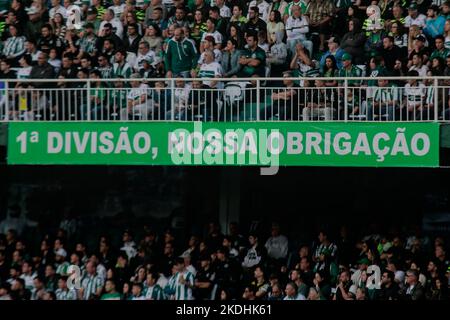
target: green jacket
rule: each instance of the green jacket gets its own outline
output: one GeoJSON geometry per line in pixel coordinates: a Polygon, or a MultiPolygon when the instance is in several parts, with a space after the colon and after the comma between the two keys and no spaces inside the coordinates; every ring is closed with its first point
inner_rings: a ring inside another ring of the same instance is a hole
{"type": "Polygon", "coordinates": [[[166,71],[172,71],[174,74],[185,71],[189,71],[195,68],[197,64],[197,51],[194,46],[192,42],[187,39],[184,39],[179,42],[175,41],[173,38],[168,41],[166,50],[165,59],[166,71]]]}

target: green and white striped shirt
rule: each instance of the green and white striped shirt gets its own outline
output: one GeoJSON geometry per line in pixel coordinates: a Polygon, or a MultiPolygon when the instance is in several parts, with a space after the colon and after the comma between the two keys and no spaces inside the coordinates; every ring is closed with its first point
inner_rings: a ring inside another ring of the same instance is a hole
{"type": "Polygon", "coordinates": [[[192,289],[191,287],[194,283],[194,276],[191,272],[187,271],[183,271],[185,272],[178,272],[175,276],[175,300],[193,300],[192,289]],[[180,280],[183,276],[186,282],[186,283],[181,285],[180,280]],[[189,282],[189,287],[188,285],[189,282]]]}
{"type": "Polygon", "coordinates": [[[62,263],[63,264],[58,265],[56,270],[56,274],[61,275],[67,275],[67,270],[70,264],[66,261],[62,263]]]}
{"type": "Polygon", "coordinates": [[[8,57],[9,56],[17,57],[21,55],[25,52],[25,44],[26,38],[22,36],[20,37],[10,37],[5,41],[3,50],[3,54],[8,57]]]}
{"type": "Polygon", "coordinates": [[[390,86],[388,87],[376,87],[372,90],[374,90],[373,97],[374,101],[382,103],[386,103],[390,101],[393,102],[398,101],[399,96],[398,91],[398,87],[394,86],[390,86]]]}
{"type": "Polygon", "coordinates": [[[77,43],[81,51],[85,52],[90,54],[95,52],[97,50],[96,47],[97,38],[94,34],[91,36],[85,36],[78,40],[77,43]]]}
{"type": "Polygon", "coordinates": [[[151,287],[147,287],[144,295],[147,300],[165,300],[165,297],[162,288],[157,284],[155,284],[155,285],[151,287]]]}
{"type": "Polygon", "coordinates": [[[77,294],[75,290],[73,289],[68,289],[64,290],[60,289],[57,289],[55,293],[57,301],[58,300],[77,300],[77,294]]]}
{"type": "Polygon", "coordinates": [[[114,63],[113,68],[113,76],[116,77],[122,76],[125,78],[130,78],[131,74],[132,74],[132,70],[129,64],[128,63],[124,63],[124,64],[120,66],[118,63],[114,63]]]}
{"type": "Polygon", "coordinates": [[[81,282],[81,285],[84,290],[83,298],[84,300],[88,300],[93,296],[95,295],[97,290],[103,287],[103,278],[97,275],[85,275],[81,282]]]}

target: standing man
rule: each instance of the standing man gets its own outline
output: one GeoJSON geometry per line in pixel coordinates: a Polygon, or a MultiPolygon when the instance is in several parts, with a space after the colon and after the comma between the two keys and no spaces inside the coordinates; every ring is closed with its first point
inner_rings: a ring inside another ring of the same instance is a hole
{"type": "Polygon", "coordinates": [[[184,37],[184,32],[182,28],[177,28],[174,32],[174,37],[169,40],[167,44],[166,52],[165,63],[167,70],[166,76],[169,78],[174,77],[181,77],[188,78],[196,66],[197,64],[197,52],[192,42],[184,37]]]}

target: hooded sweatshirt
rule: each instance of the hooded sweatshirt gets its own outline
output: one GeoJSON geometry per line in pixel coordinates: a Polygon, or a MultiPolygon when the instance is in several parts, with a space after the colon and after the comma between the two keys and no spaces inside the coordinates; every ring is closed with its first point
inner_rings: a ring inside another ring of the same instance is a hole
{"type": "Polygon", "coordinates": [[[280,32],[276,32],[276,42],[271,46],[270,51],[270,57],[268,60],[270,63],[279,65],[284,63],[286,59],[287,55],[287,48],[286,44],[282,41],[283,39],[284,33],[285,32],[281,31],[280,32]]]}
{"type": "Polygon", "coordinates": [[[168,41],[166,50],[165,63],[167,71],[171,71],[175,74],[185,71],[189,71],[193,69],[197,64],[197,52],[192,42],[185,38],[178,42],[172,38],[168,41]]]}

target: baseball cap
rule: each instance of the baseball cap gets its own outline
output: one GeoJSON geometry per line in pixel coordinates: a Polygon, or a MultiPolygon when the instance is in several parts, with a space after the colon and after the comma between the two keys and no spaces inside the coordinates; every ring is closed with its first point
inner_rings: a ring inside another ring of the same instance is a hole
{"type": "Polygon", "coordinates": [[[363,258],[359,260],[358,263],[358,264],[362,264],[369,265],[370,263],[369,259],[367,258],[363,258]]]}
{"type": "Polygon", "coordinates": [[[344,53],[342,56],[342,61],[346,61],[350,60],[350,61],[352,60],[352,56],[348,53],[344,53]]]}
{"type": "Polygon", "coordinates": [[[55,255],[60,255],[58,256],[66,257],[67,255],[67,253],[65,249],[61,248],[59,249],[55,252],[55,255]]]}
{"type": "Polygon", "coordinates": [[[417,4],[413,2],[409,5],[408,10],[417,10],[417,4]]]}
{"type": "Polygon", "coordinates": [[[182,258],[190,258],[191,256],[188,250],[186,250],[186,251],[182,253],[179,257],[182,258]]]}
{"type": "Polygon", "coordinates": [[[215,41],[215,40],[213,36],[209,35],[210,36],[206,36],[204,39],[204,41],[209,41],[213,43],[214,45],[215,41]]]}
{"type": "Polygon", "coordinates": [[[415,40],[418,40],[422,42],[426,42],[426,40],[424,36],[420,35],[419,35],[417,36],[416,36],[415,40]]]}
{"type": "Polygon", "coordinates": [[[29,16],[30,15],[37,14],[39,12],[37,8],[33,6],[26,8],[25,10],[29,16]]]}
{"type": "Polygon", "coordinates": [[[87,10],[87,14],[89,15],[93,14],[97,15],[98,12],[96,8],[95,7],[91,7],[87,10]]]}

